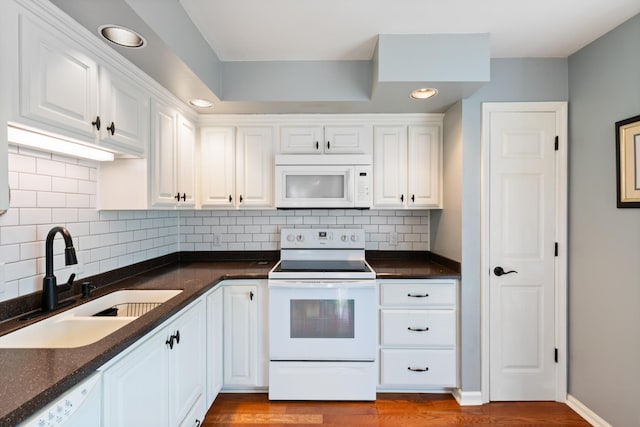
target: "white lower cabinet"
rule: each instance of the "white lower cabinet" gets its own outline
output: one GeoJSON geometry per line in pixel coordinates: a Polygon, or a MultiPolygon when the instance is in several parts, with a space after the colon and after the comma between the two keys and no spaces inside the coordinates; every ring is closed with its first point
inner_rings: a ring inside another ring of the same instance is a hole
{"type": "Polygon", "coordinates": [[[424,390],[456,387],[458,382],[458,315],[457,280],[380,280],[380,367],[379,390],[424,390]]]}
{"type": "Polygon", "coordinates": [[[267,286],[265,280],[252,280],[248,281],[234,281],[224,286],[224,389],[250,389],[266,387],[268,383],[268,337],[266,329],[267,325],[267,286]]]}
{"type": "Polygon", "coordinates": [[[104,427],[115,426],[119,427],[149,425],[157,426],[194,426],[202,422],[206,412],[205,397],[206,360],[205,333],[206,318],[204,300],[197,300],[132,351],[104,370],[104,400],[103,405],[104,427]]]}

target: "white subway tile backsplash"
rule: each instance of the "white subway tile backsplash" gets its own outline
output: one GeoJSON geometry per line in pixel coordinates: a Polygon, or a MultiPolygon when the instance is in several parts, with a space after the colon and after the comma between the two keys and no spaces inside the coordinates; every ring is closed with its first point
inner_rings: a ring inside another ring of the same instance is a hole
{"type": "Polygon", "coordinates": [[[64,244],[59,235],[54,242],[54,263],[59,282],[66,281],[71,272],[77,272],[79,279],[178,251],[227,251],[279,250],[280,229],[290,227],[338,228],[351,227],[364,228],[366,235],[366,248],[370,250],[429,250],[429,211],[336,209],[242,210],[97,211],[95,207],[97,186],[97,163],[11,146],[9,152],[9,181],[12,191],[11,209],[0,218],[0,255],[5,265],[5,284],[0,290],[0,301],[39,290],[44,272],[44,240],[52,226],[62,225],[68,228],[73,238],[80,262],[78,266],[64,267],[64,244]],[[397,245],[389,245],[390,233],[396,233],[397,245]]]}

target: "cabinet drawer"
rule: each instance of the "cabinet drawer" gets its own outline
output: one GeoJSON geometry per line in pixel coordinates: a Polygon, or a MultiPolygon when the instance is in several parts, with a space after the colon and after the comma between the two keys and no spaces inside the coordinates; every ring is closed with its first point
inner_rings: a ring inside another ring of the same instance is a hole
{"type": "Polygon", "coordinates": [[[439,282],[430,283],[410,282],[404,283],[382,283],[380,287],[381,304],[388,306],[405,306],[428,307],[455,306],[456,302],[456,288],[455,283],[439,282]]]}
{"type": "Polygon", "coordinates": [[[395,345],[428,346],[434,345],[454,347],[456,343],[455,310],[381,310],[381,345],[395,345]]]}
{"type": "Polygon", "coordinates": [[[401,385],[439,387],[456,387],[456,355],[455,350],[418,350],[382,349],[381,353],[380,370],[380,385],[401,385]]]}

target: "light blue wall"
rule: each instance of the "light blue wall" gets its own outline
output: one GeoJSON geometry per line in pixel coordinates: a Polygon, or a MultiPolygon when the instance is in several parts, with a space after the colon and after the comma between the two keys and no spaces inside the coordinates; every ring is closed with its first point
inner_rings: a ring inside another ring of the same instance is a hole
{"type": "Polygon", "coordinates": [[[462,102],[462,136],[463,140],[462,159],[462,268],[461,299],[461,385],[464,392],[480,391],[481,387],[480,326],[481,302],[480,287],[480,259],[481,247],[480,234],[481,146],[481,103],[489,102],[568,101],[568,59],[493,59],[491,63],[491,81],[462,102]]]}
{"type": "Polygon", "coordinates": [[[569,167],[570,171],[569,182],[569,393],[613,426],[640,426],[640,330],[640,209],[616,209],[615,122],[640,114],[640,14],[630,20],[576,53],[569,58],[569,128],[570,138],[569,167]]]}

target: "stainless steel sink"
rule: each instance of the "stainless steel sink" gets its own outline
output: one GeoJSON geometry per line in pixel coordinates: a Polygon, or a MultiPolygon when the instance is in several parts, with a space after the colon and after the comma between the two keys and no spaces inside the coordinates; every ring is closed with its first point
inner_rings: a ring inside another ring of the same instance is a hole
{"type": "Polygon", "coordinates": [[[0,348],[72,348],[87,345],[95,342],[114,332],[162,303],[179,294],[182,290],[123,290],[111,293],[61,313],[0,337],[0,348]],[[97,314],[117,307],[126,307],[125,310],[117,310],[122,315],[110,316],[94,316],[97,314]],[[135,310],[130,309],[135,306],[135,310]]]}

